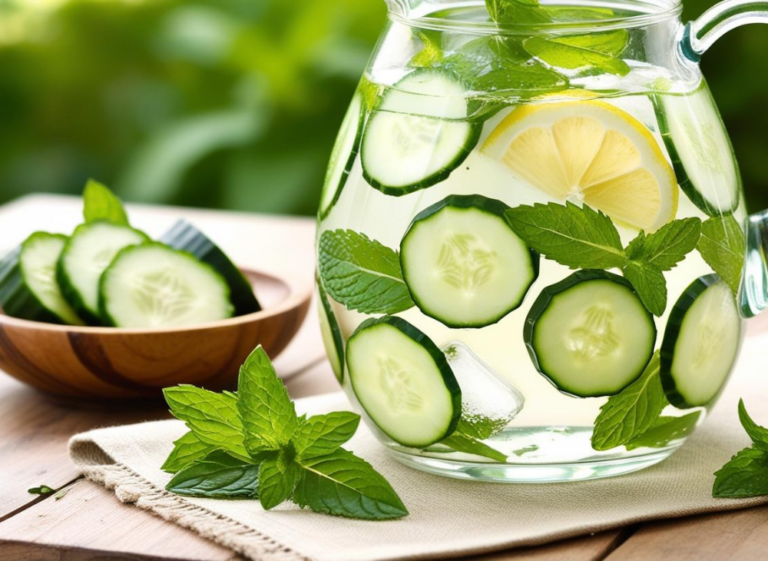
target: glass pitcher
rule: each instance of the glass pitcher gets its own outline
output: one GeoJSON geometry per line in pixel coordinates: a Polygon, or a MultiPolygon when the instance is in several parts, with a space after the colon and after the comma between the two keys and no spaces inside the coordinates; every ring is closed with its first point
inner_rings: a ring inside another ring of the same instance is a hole
{"type": "Polygon", "coordinates": [[[652,465],[671,455],[704,419],[727,381],[740,350],[744,320],[765,308],[766,279],[762,241],[768,239],[764,216],[747,217],[737,163],[717,109],[698,66],[700,55],[723,33],[745,23],[767,20],[761,3],[726,0],[689,25],[680,23],[681,5],[674,0],[587,0],[539,3],[534,0],[389,0],[389,21],[346,115],[332,156],[321,200],[317,243],[319,307],[326,349],[340,383],[371,429],[399,461],[422,470],[458,478],[516,482],[581,480],[623,474],[652,465]]]}

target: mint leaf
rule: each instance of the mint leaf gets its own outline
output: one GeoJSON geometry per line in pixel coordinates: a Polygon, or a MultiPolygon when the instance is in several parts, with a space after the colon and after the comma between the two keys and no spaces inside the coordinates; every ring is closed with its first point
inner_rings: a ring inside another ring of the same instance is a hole
{"type": "Polygon", "coordinates": [[[663,315],[667,305],[667,292],[666,281],[661,271],[653,267],[641,262],[629,261],[622,270],[625,277],[632,285],[646,308],[653,314],[659,317],[663,315]]]}
{"type": "MultiPolygon", "coordinates": [[[[579,35],[572,35],[553,38],[550,40],[576,48],[588,50],[615,57],[620,56],[629,43],[629,31],[622,29],[612,31],[579,35]]],[[[585,15],[590,19],[594,19],[596,12],[593,10],[585,15]]],[[[613,15],[612,11],[608,10],[609,15],[613,15]]]]}
{"type": "Polygon", "coordinates": [[[93,180],[89,180],[83,192],[84,206],[83,214],[86,223],[96,221],[107,221],[115,224],[129,226],[129,221],[127,215],[120,199],[104,185],[93,180]]]}
{"type": "Polygon", "coordinates": [[[216,450],[187,466],[176,474],[166,486],[167,490],[180,495],[196,497],[215,498],[254,498],[258,497],[259,471],[259,466],[233,457],[222,451],[216,450]]]}
{"type": "Polygon", "coordinates": [[[301,474],[294,493],[294,501],[302,507],[308,507],[314,511],[344,517],[374,520],[401,518],[409,513],[390,485],[370,464],[343,448],[328,455],[303,459],[300,464],[301,474]]]}
{"type": "Polygon", "coordinates": [[[265,510],[269,510],[292,497],[300,474],[299,466],[283,452],[280,453],[263,461],[260,466],[259,491],[259,497],[262,506],[265,510]]]}
{"type": "Polygon", "coordinates": [[[652,266],[660,271],[667,271],[673,268],[697,247],[701,237],[702,223],[697,217],[679,220],[675,220],[667,224],[653,234],[647,235],[642,231],[628,246],[626,250],[628,259],[652,266]]]}
{"type": "Polygon", "coordinates": [[[496,23],[507,24],[536,23],[541,24],[552,22],[552,20],[548,13],[541,8],[537,0],[486,0],[486,6],[490,16],[496,23]]]}
{"type": "Polygon", "coordinates": [[[231,395],[215,393],[188,385],[181,385],[163,390],[165,399],[175,417],[185,422],[190,429],[200,441],[232,453],[242,459],[248,459],[249,455],[244,446],[243,424],[238,414],[238,400],[231,395]]]}
{"type": "Polygon", "coordinates": [[[713,487],[713,497],[720,498],[743,498],[768,495],[768,453],[758,448],[747,448],[738,453],[715,474],[715,481],[713,487]]]}
{"type": "Polygon", "coordinates": [[[753,442],[756,447],[768,453],[768,429],[756,424],[748,414],[742,398],[739,403],[739,415],[740,421],[746,432],[753,442]]]}
{"type": "Polygon", "coordinates": [[[215,450],[215,446],[202,442],[194,433],[190,431],[174,442],[174,448],[166,460],[161,469],[169,473],[176,473],[191,464],[203,458],[215,450]]]}
{"type": "Polygon", "coordinates": [[[701,228],[701,238],[698,244],[698,250],[705,261],[732,290],[734,294],[738,294],[745,258],[746,243],[742,228],[733,216],[712,218],[704,222],[701,228]]]}
{"type": "Polygon", "coordinates": [[[360,422],[360,416],[350,412],[335,412],[329,414],[313,416],[301,425],[295,435],[295,445],[297,453],[302,457],[306,457],[327,454],[332,452],[339,448],[355,434],[360,422]]]}
{"type": "Polygon", "coordinates": [[[367,314],[394,314],[413,307],[413,303],[403,277],[397,252],[362,234],[349,230],[323,231],[319,244],[319,271],[323,286],[334,300],[342,304],[348,309],[367,314]]]}
{"type": "Polygon", "coordinates": [[[567,77],[553,69],[549,68],[534,60],[523,64],[495,69],[475,79],[471,84],[473,89],[484,92],[486,96],[503,95],[523,97],[535,95],[542,92],[562,91],[569,87],[569,81],[567,77]]]}
{"type": "Polygon", "coordinates": [[[611,397],[602,407],[596,420],[592,440],[592,447],[598,451],[605,451],[625,444],[650,429],[668,403],[660,381],[660,361],[658,351],[653,357],[640,378],[627,387],[620,393],[611,397]]]}
{"type": "Polygon", "coordinates": [[[455,432],[450,436],[439,443],[456,451],[488,458],[498,462],[504,462],[508,459],[506,455],[476,439],[470,436],[455,432]]]}
{"type": "Polygon", "coordinates": [[[441,61],[441,67],[457,75],[459,79],[470,86],[473,90],[482,91],[488,96],[504,94],[520,96],[534,95],[544,91],[551,92],[565,89],[570,85],[567,77],[535,60],[522,47],[522,42],[518,39],[508,37],[491,36],[475,39],[463,45],[455,52],[441,61]]]}
{"type": "Polygon", "coordinates": [[[532,37],[524,41],[525,49],[530,53],[546,63],[556,67],[574,70],[579,69],[598,69],[603,72],[623,76],[629,73],[630,69],[626,62],[615,56],[588,48],[596,46],[578,38],[570,44],[563,40],[568,38],[559,39],[538,37],[532,37]],[[578,46],[579,42],[586,46],[578,46]]]}
{"type": "Polygon", "coordinates": [[[545,205],[537,203],[533,206],[520,206],[506,211],[505,217],[514,231],[531,247],[548,258],[573,269],[587,268],[604,269],[624,266],[625,255],[617,229],[606,215],[587,206],[581,208],[567,201],[565,206],[553,203],[545,205]]]}
{"type": "Polygon", "coordinates": [[[278,377],[270,360],[263,348],[259,346],[250,355],[240,369],[238,388],[237,410],[245,430],[245,447],[253,458],[263,452],[279,450],[289,442],[298,425],[298,420],[293,402],[289,398],[286,388],[278,377]]]}
{"type": "Polygon", "coordinates": [[[463,415],[460,419],[454,432],[480,440],[485,440],[501,432],[508,425],[508,419],[503,419],[495,420],[485,416],[477,415],[463,415]]]}
{"type": "Polygon", "coordinates": [[[680,417],[670,417],[662,416],[657,418],[648,430],[632,439],[625,445],[627,450],[632,450],[643,447],[658,448],[662,448],[666,446],[671,442],[675,440],[687,437],[694,429],[700,417],[700,412],[696,411],[680,417]]]}
{"type": "Polygon", "coordinates": [[[56,490],[46,485],[39,485],[41,486],[31,488],[26,491],[30,494],[39,495],[48,495],[54,493],[56,490]]]}

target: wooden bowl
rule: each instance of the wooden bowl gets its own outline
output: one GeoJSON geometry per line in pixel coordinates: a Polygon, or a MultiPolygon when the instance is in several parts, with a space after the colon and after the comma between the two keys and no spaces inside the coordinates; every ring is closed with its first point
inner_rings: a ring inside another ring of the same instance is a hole
{"type": "Polygon", "coordinates": [[[198,326],[164,329],[129,329],[63,326],[22,320],[0,313],[0,369],[41,391],[63,398],[94,399],[146,399],[159,398],[164,387],[187,383],[218,391],[235,387],[240,366],[255,347],[261,345],[273,360],[294,337],[305,319],[311,298],[311,288],[307,283],[297,284],[264,273],[242,270],[253,284],[264,310],[256,313],[198,326]]]}

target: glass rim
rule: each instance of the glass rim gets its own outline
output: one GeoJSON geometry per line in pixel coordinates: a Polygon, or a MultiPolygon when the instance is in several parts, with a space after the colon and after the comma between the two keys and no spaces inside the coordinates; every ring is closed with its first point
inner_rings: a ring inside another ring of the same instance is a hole
{"type": "Polygon", "coordinates": [[[589,19],[543,23],[527,23],[501,24],[491,21],[480,22],[468,19],[452,18],[433,15],[447,8],[456,9],[476,8],[485,5],[485,0],[461,0],[427,5],[433,9],[412,11],[407,6],[407,0],[388,0],[389,18],[396,22],[420,29],[482,35],[525,35],[572,32],[603,31],[650,26],[678,17],[684,9],[680,0],[542,0],[541,5],[564,6],[574,8],[622,8],[634,11],[634,13],[603,19],[589,19]],[[436,10],[439,6],[442,10],[436,10]]]}

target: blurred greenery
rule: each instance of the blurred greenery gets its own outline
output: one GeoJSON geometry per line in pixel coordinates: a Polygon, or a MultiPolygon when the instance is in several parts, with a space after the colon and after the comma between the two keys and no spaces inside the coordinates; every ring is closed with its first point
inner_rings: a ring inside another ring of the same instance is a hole
{"type": "MultiPolygon", "coordinates": [[[[0,0],[0,203],[30,192],[79,193],[89,176],[111,185],[126,200],[269,212],[311,214],[315,211],[325,170],[337,128],[386,16],[382,0],[97,0],[0,0]]],[[[768,32],[755,26],[729,34],[704,57],[703,67],[734,142],[753,209],[768,207],[768,166],[761,165],[768,148],[768,112],[763,110],[768,91],[761,71],[768,52],[768,32]]],[[[686,18],[695,17],[712,4],[711,0],[686,0],[686,18]]]]}

